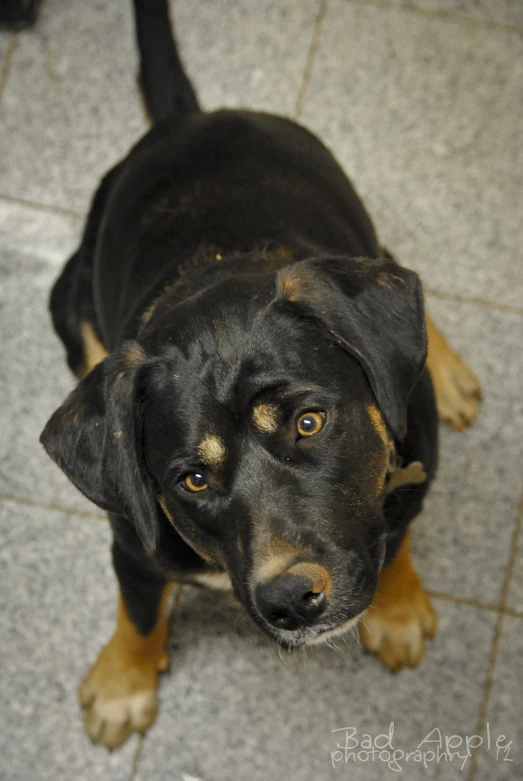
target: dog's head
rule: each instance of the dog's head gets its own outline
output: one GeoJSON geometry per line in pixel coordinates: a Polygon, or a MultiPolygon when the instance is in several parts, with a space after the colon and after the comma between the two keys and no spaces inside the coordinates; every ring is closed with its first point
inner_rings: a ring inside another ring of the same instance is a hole
{"type": "Polygon", "coordinates": [[[290,264],[279,271],[239,275],[214,284],[176,304],[166,294],[137,341],[127,342],[92,370],[51,418],[42,435],[43,445],[75,485],[101,508],[129,517],[147,549],[155,550],[165,517],[200,556],[229,572],[236,594],[260,626],[279,643],[295,646],[342,627],[367,608],[373,597],[385,549],[384,491],[391,439],[401,440],[405,433],[408,396],[424,365],[426,345],[422,297],[418,277],[389,260],[333,258],[290,264]]]}

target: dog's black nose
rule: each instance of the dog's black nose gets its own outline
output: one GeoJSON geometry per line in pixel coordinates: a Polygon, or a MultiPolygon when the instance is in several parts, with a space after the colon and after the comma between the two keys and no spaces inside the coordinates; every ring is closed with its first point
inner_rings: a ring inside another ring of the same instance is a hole
{"type": "Polygon", "coordinates": [[[258,583],[255,590],[255,602],[260,614],[275,628],[293,631],[308,625],[312,625],[319,616],[325,611],[327,604],[327,582],[317,582],[307,575],[294,573],[292,568],[267,582],[258,583]]]}

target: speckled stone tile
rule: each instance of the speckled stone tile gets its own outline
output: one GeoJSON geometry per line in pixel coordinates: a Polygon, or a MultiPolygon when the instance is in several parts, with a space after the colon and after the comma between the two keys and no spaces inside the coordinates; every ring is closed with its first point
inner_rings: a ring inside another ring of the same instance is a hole
{"type": "MultiPolygon", "coordinates": [[[[474,729],[481,696],[479,683],[485,676],[493,630],[494,615],[460,605],[437,603],[441,629],[420,668],[390,675],[375,659],[362,654],[354,641],[337,640],[340,652],[324,647],[291,654],[279,651],[223,593],[188,589],[185,594],[172,637],[171,673],[162,680],[160,716],[145,742],[138,775],[139,781],[168,781],[185,773],[210,781],[228,781],[232,778],[248,778],[258,781],[277,779],[388,779],[394,776],[384,759],[339,760],[337,745],[345,742],[344,728],[354,728],[359,739],[367,732],[374,737],[387,732],[394,721],[393,747],[405,752],[413,750],[436,726],[445,734],[467,734],[474,729]]],[[[434,763],[427,762],[426,770],[413,760],[401,763],[403,779],[437,778],[462,779],[457,764],[450,763],[444,776],[434,763]]]]}
{"type": "Polygon", "coordinates": [[[520,0],[479,0],[390,0],[390,4],[406,7],[410,7],[437,13],[446,13],[463,17],[469,20],[506,25],[523,26],[523,6],[520,0]]]}
{"type": "Polygon", "coordinates": [[[518,611],[523,614],[523,536],[521,533],[516,551],[516,555],[509,590],[508,603],[508,607],[518,611]]]}
{"type": "Polygon", "coordinates": [[[517,248],[523,244],[523,225],[517,205],[520,200],[523,159],[523,135],[520,131],[523,114],[523,37],[510,32],[425,16],[398,8],[360,5],[330,0],[301,119],[328,143],[364,198],[382,241],[402,263],[419,271],[428,285],[445,291],[521,306],[523,295],[523,271],[517,248]]]}
{"type": "MultiPolygon", "coordinates": [[[[42,6],[37,26],[21,34],[0,109],[0,175],[3,193],[35,201],[85,211],[100,177],[126,153],[147,128],[135,82],[137,66],[130,2],[68,0],[47,0],[42,6]]],[[[202,0],[178,0],[173,9],[183,55],[206,109],[225,103],[242,104],[287,113],[292,112],[300,86],[318,4],[317,0],[296,3],[274,0],[260,4],[252,0],[209,2],[202,0]]]]}
{"type": "Polygon", "coordinates": [[[65,363],[65,352],[53,330],[47,307],[50,290],[62,264],[75,247],[81,226],[80,220],[0,202],[0,325],[2,333],[2,371],[0,379],[0,416],[2,423],[2,435],[0,443],[0,492],[89,512],[99,512],[72,485],[46,455],[38,439],[47,419],[74,386],[74,380],[65,363]]]}
{"type": "Polygon", "coordinates": [[[211,3],[206,0],[171,0],[171,12],[188,72],[196,87],[203,107],[208,110],[224,106],[249,108],[289,115],[293,113],[301,84],[314,24],[319,7],[319,0],[266,0],[262,3],[252,0],[221,0],[211,3]]]}
{"type": "Polygon", "coordinates": [[[12,781],[72,781],[91,781],[96,778],[123,781],[129,777],[137,740],[132,740],[124,749],[111,755],[104,750],[94,748],[84,733],[81,712],[75,695],[78,684],[113,629],[116,600],[116,584],[110,561],[110,529],[104,521],[91,521],[2,500],[0,504],[0,619],[1,643],[0,712],[0,777],[12,781]]]}
{"type": "Polygon", "coordinates": [[[146,126],[135,85],[136,66],[129,3],[93,2],[47,0],[42,5],[37,24],[20,35],[0,109],[1,136],[0,147],[0,174],[3,192],[9,195],[54,205],[86,211],[94,189],[101,176],[127,151],[131,143],[141,135],[146,126]]]}
{"type": "Polygon", "coordinates": [[[467,304],[443,301],[428,296],[427,307],[451,343],[471,365],[481,380],[485,398],[474,426],[460,434],[442,428],[439,472],[422,514],[413,526],[414,554],[427,586],[432,589],[494,604],[499,602],[523,482],[521,434],[523,427],[523,400],[521,396],[521,378],[523,374],[523,357],[520,346],[523,335],[523,317],[467,304]]]}
{"type": "Polygon", "coordinates": [[[475,781],[516,781],[523,778],[523,619],[504,616],[501,638],[486,716],[488,727],[483,736],[484,742],[481,748],[475,781]]]}
{"type": "Polygon", "coordinates": [[[0,27],[0,68],[2,68],[4,59],[6,53],[11,39],[12,33],[4,28],[0,27]]]}

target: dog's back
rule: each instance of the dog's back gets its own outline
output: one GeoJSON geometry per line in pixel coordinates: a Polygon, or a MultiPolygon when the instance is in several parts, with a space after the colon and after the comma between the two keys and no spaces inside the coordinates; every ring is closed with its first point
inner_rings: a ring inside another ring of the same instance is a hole
{"type": "Polygon", "coordinates": [[[377,257],[381,254],[375,231],[359,197],[329,151],[308,130],[285,118],[247,111],[222,111],[203,113],[181,63],[171,29],[166,0],[135,0],[137,38],[140,54],[140,80],[147,109],[154,123],[152,129],[106,178],[95,199],[84,246],[90,246],[83,259],[84,270],[92,268],[93,306],[97,314],[98,335],[111,350],[126,336],[134,336],[135,313],[143,310],[165,285],[184,273],[187,263],[212,276],[225,273],[226,262],[216,269],[216,258],[242,255],[239,262],[282,264],[314,255],[340,255],[377,257]]]}

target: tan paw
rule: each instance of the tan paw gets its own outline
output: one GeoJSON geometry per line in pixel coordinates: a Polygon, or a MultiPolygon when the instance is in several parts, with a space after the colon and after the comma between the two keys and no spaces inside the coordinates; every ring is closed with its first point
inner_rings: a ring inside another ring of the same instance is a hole
{"type": "Polygon", "coordinates": [[[450,346],[443,335],[436,327],[429,317],[427,321],[428,335],[428,351],[427,364],[433,382],[438,412],[440,419],[456,431],[460,431],[472,424],[476,417],[481,399],[481,388],[478,379],[464,361],[450,346]]]}
{"type": "MultiPolygon", "coordinates": [[[[408,578],[403,580],[402,587],[396,589],[390,585],[382,592],[378,592],[373,603],[359,626],[360,640],[365,649],[377,656],[383,664],[393,671],[397,671],[405,667],[414,667],[419,664],[425,652],[425,641],[435,636],[437,625],[437,618],[430,601],[416,572],[412,568],[408,578]]],[[[394,585],[400,586],[400,581],[394,585]]]]}
{"type": "Polygon", "coordinates": [[[87,733],[93,742],[100,744],[111,750],[120,746],[128,739],[133,732],[144,733],[153,723],[158,712],[157,686],[158,670],[166,669],[168,662],[165,652],[157,658],[133,660],[123,653],[119,643],[112,640],[101,652],[97,660],[79,687],[79,697],[80,703],[85,712],[84,723],[87,733]]]}
{"type": "Polygon", "coordinates": [[[456,431],[460,431],[472,424],[476,417],[481,399],[481,390],[479,381],[464,361],[450,349],[445,355],[444,361],[440,361],[437,372],[433,378],[439,418],[456,431]]]}

